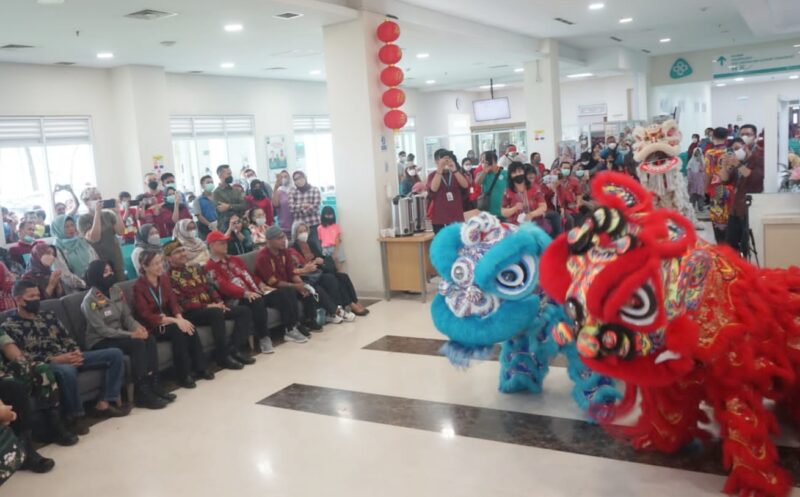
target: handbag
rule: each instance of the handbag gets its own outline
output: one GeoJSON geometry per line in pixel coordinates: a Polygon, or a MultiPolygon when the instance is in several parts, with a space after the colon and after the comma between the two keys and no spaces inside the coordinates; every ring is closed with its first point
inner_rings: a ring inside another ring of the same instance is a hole
{"type": "Polygon", "coordinates": [[[489,211],[490,207],[491,194],[497,182],[500,175],[499,171],[495,176],[492,182],[488,191],[483,191],[477,199],[476,204],[477,209],[481,211],[489,211]]]}

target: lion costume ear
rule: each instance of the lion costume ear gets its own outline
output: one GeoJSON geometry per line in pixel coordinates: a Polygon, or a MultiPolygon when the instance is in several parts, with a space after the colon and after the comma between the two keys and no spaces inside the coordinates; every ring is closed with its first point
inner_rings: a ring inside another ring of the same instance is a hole
{"type": "Polygon", "coordinates": [[[597,175],[592,182],[592,195],[601,205],[618,210],[626,215],[649,212],[653,210],[653,199],[652,194],[633,178],[629,175],[612,172],[604,172],[597,175]]]}
{"type": "Polygon", "coordinates": [[[544,252],[540,260],[540,285],[546,293],[558,303],[564,302],[571,283],[572,278],[567,268],[567,262],[570,256],[569,244],[567,238],[567,234],[562,234],[551,243],[544,252]]]}
{"type": "Polygon", "coordinates": [[[439,275],[444,279],[449,281],[451,268],[459,255],[459,250],[462,246],[461,233],[461,222],[447,226],[438,233],[431,244],[430,253],[430,260],[439,275]]]}

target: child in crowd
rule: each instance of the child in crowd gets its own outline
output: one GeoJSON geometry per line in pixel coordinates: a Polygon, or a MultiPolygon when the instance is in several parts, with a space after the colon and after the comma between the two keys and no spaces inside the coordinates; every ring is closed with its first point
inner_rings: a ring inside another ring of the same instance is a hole
{"type": "Polygon", "coordinates": [[[120,217],[124,224],[124,233],[122,237],[124,244],[134,244],[136,240],[136,235],[138,230],[137,221],[137,208],[131,205],[132,198],[129,192],[124,191],[119,194],[119,201],[118,205],[120,217]]]}
{"type": "Polygon", "coordinates": [[[337,271],[342,272],[342,266],[345,261],[344,254],[341,247],[341,231],[339,226],[336,221],[336,215],[334,209],[330,206],[324,206],[321,211],[321,224],[317,229],[320,242],[324,256],[330,256],[335,262],[337,271]]]}

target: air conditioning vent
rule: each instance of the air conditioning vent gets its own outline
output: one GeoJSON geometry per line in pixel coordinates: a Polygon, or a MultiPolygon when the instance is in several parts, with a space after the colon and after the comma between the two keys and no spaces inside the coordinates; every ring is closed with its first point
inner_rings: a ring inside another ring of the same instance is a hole
{"type": "Polygon", "coordinates": [[[186,72],[189,74],[201,74],[205,72],[201,70],[200,70],[194,70],[186,72]]]}
{"type": "Polygon", "coordinates": [[[295,49],[287,51],[270,54],[274,57],[293,58],[308,57],[310,56],[319,55],[321,52],[311,49],[295,49]]]}
{"type": "Polygon", "coordinates": [[[0,50],[17,50],[34,48],[33,46],[17,44],[6,44],[8,45],[0,46],[0,50]]]}
{"type": "Polygon", "coordinates": [[[280,66],[275,66],[271,67],[265,68],[265,71],[282,71],[287,69],[286,67],[280,66]]]}
{"type": "Polygon", "coordinates": [[[566,19],[559,17],[553,19],[556,21],[568,25],[574,25],[575,23],[566,19]]]}
{"type": "Polygon", "coordinates": [[[166,12],[152,9],[146,9],[139,11],[128,14],[124,16],[128,18],[149,21],[157,20],[175,16],[179,14],[176,13],[166,12]]]}
{"type": "Polygon", "coordinates": [[[490,66],[489,69],[500,69],[510,67],[506,64],[504,65],[500,65],[490,66]]]}
{"type": "Polygon", "coordinates": [[[304,15],[300,13],[287,12],[279,14],[273,16],[276,18],[282,19],[284,20],[288,20],[296,18],[303,16],[304,15]]]}
{"type": "Polygon", "coordinates": [[[75,65],[75,62],[69,62],[61,61],[63,62],[58,62],[54,63],[54,65],[58,65],[67,66],[75,65]]]}
{"type": "Polygon", "coordinates": [[[163,41],[159,44],[165,47],[172,47],[178,42],[174,41],[163,41]]]}
{"type": "Polygon", "coordinates": [[[642,52],[649,54],[651,53],[651,51],[647,49],[642,49],[642,52]]]}
{"type": "Polygon", "coordinates": [[[610,39],[617,42],[621,42],[623,41],[622,39],[615,36],[611,36],[610,39]]]}

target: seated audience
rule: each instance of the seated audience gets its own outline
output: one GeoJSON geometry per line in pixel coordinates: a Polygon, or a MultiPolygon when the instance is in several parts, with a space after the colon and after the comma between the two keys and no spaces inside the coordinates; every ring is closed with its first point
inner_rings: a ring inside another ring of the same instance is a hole
{"type": "Polygon", "coordinates": [[[19,235],[18,242],[9,247],[9,252],[12,258],[19,264],[23,266],[28,266],[24,256],[30,254],[36,242],[35,231],[35,225],[33,221],[25,219],[19,223],[18,231],[19,235]]]}
{"type": "Polygon", "coordinates": [[[341,235],[341,230],[336,219],[336,214],[332,206],[326,206],[322,208],[321,217],[321,224],[317,229],[323,256],[331,257],[336,265],[337,271],[342,271],[342,264],[346,261],[341,244],[342,240],[341,235]]]}
{"type": "Polygon", "coordinates": [[[274,224],[274,211],[270,196],[268,195],[267,190],[268,185],[260,180],[254,179],[249,186],[249,193],[246,197],[248,205],[248,209],[260,208],[265,215],[267,225],[271,225],[274,224]]]}
{"type": "Polygon", "coordinates": [[[120,193],[118,198],[119,214],[124,226],[124,235],[122,236],[124,244],[134,244],[137,231],[138,221],[137,207],[131,206],[131,194],[124,191],[120,193]]]}
{"type": "MultiPolygon", "coordinates": [[[[26,395],[32,397],[37,408],[42,410],[43,418],[51,438],[48,442],[54,442],[59,445],[70,446],[78,443],[78,437],[65,427],[61,417],[59,400],[60,393],[53,370],[48,363],[35,361],[26,357],[6,330],[4,323],[0,328],[0,384],[7,382],[17,383],[24,386],[26,395]]],[[[39,298],[26,299],[25,295],[28,283],[18,282],[14,285],[13,295],[19,306],[29,313],[38,312],[40,303],[39,298]]],[[[11,320],[13,316],[9,316],[5,320],[11,320]]]]}
{"type": "Polygon", "coordinates": [[[162,250],[161,241],[161,237],[154,225],[148,224],[144,224],[139,229],[137,234],[135,247],[131,254],[131,259],[137,275],[141,274],[141,269],[139,260],[143,251],[152,251],[159,252],[162,250]]]}
{"type": "Polygon", "coordinates": [[[5,381],[0,381],[0,424],[13,431],[18,440],[18,449],[25,454],[24,461],[17,460],[13,465],[9,460],[7,454],[0,459],[0,485],[13,474],[13,469],[27,470],[36,473],[46,473],[52,470],[55,464],[53,460],[42,456],[35,448],[32,437],[33,427],[33,417],[32,400],[26,384],[5,378],[5,381]]]}
{"type": "Polygon", "coordinates": [[[565,221],[566,228],[571,229],[575,224],[575,219],[579,214],[579,209],[582,202],[582,198],[581,185],[579,181],[572,173],[572,164],[564,160],[560,166],[559,180],[556,189],[556,198],[559,210],[562,217],[565,221]]]}
{"type": "MultiPolygon", "coordinates": [[[[78,235],[77,227],[74,218],[62,215],[58,215],[54,220],[51,227],[55,240],[55,246],[57,249],[57,259],[61,260],[66,265],[70,272],[80,278],[84,277],[90,263],[98,258],[97,254],[85,238],[78,235]]],[[[84,281],[83,288],[86,286],[84,281]]]]}
{"type": "Polygon", "coordinates": [[[192,266],[204,267],[209,258],[208,250],[205,244],[198,237],[198,225],[194,221],[183,219],[178,222],[173,233],[173,239],[180,242],[185,252],[186,260],[186,264],[192,266]]]}
{"type": "Polygon", "coordinates": [[[214,378],[214,374],[209,371],[207,361],[199,338],[192,323],[184,318],[165,272],[163,255],[159,252],[146,250],[139,257],[141,275],[133,286],[134,304],[134,313],[138,321],[144,325],[150,334],[155,334],[157,340],[167,340],[171,341],[175,367],[179,385],[184,388],[196,388],[195,378],[210,380],[214,378]]]}
{"type": "MultiPolygon", "coordinates": [[[[52,247],[43,243],[37,243],[33,249],[31,256],[29,268],[22,276],[22,280],[29,281],[38,288],[39,292],[37,296],[43,300],[55,299],[63,297],[66,293],[62,279],[63,275],[61,269],[53,270],[52,268],[55,258],[54,251],[52,247]]],[[[70,273],[70,277],[76,277],[70,273]]]]}
{"type": "Polygon", "coordinates": [[[16,303],[12,294],[13,286],[17,280],[16,275],[8,269],[4,263],[0,262],[0,312],[16,308],[16,303]]]}
{"type": "Polygon", "coordinates": [[[245,264],[241,259],[229,256],[227,251],[228,245],[228,238],[222,232],[212,232],[207,240],[211,257],[206,267],[209,278],[214,284],[223,298],[230,304],[246,305],[251,310],[255,327],[255,333],[259,338],[261,353],[274,353],[267,318],[267,306],[271,307],[280,311],[281,321],[280,338],[299,343],[304,343],[308,340],[298,329],[297,299],[292,300],[289,294],[269,286],[249,273],[245,264]]]}
{"type": "Polygon", "coordinates": [[[181,202],[181,197],[172,185],[164,189],[164,201],[156,215],[153,224],[156,228],[161,238],[171,237],[176,224],[181,219],[191,220],[192,217],[185,203],[181,202]]]}
{"type": "Polygon", "coordinates": [[[120,244],[117,237],[124,235],[124,226],[116,208],[103,211],[102,205],[102,197],[99,191],[92,186],[82,191],[81,198],[90,212],[81,216],[78,221],[78,228],[80,232],[92,246],[99,258],[107,261],[112,265],[115,275],[120,282],[125,280],[124,266],[120,244]]]}
{"type": "Polygon", "coordinates": [[[32,282],[23,280],[17,283],[16,294],[17,311],[9,316],[2,324],[3,331],[11,337],[29,360],[45,363],[49,364],[55,375],[61,395],[61,401],[69,430],[80,435],[88,433],[88,427],[80,421],[85,415],[78,382],[78,372],[98,369],[103,370],[105,378],[103,396],[96,401],[93,411],[94,416],[103,418],[124,416],[128,414],[127,410],[117,408],[114,404],[119,401],[124,372],[122,351],[115,348],[82,352],[74,340],[53,312],[49,311],[29,311],[25,309],[26,303],[40,298],[39,288],[32,282]]]}
{"type": "Polygon", "coordinates": [[[525,222],[534,222],[547,232],[551,234],[552,230],[549,222],[545,218],[547,206],[544,196],[538,185],[530,182],[526,174],[524,165],[520,162],[512,162],[508,169],[508,184],[504,194],[502,206],[502,214],[506,221],[512,224],[521,224],[525,222]]]}
{"type": "Polygon", "coordinates": [[[215,187],[213,179],[210,175],[205,175],[200,179],[202,190],[200,196],[194,201],[194,211],[197,217],[199,234],[201,239],[205,240],[208,234],[212,231],[217,229],[217,207],[213,197],[215,187]]]}
{"type": "Polygon", "coordinates": [[[196,266],[188,264],[188,252],[177,239],[164,245],[164,253],[170,266],[169,275],[172,288],[175,293],[178,304],[183,311],[183,316],[197,326],[210,325],[214,336],[216,361],[220,367],[228,369],[242,369],[243,365],[254,364],[254,360],[241,353],[241,349],[253,333],[252,312],[245,306],[233,305],[229,307],[223,302],[219,295],[210,285],[202,270],[196,266]],[[234,321],[234,331],[229,341],[226,336],[225,323],[226,318],[234,321]]]}
{"type": "Polygon", "coordinates": [[[149,333],[145,327],[135,320],[122,290],[114,285],[116,281],[112,266],[105,261],[98,260],[90,263],[87,273],[87,283],[91,286],[82,303],[81,310],[87,321],[86,346],[90,350],[118,349],[130,357],[131,369],[134,385],[134,404],[138,407],[150,409],[161,409],[176,398],[175,394],[168,393],[161,388],[158,377],[158,358],[155,336],[149,333]]]}
{"type": "Polygon", "coordinates": [[[232,214],[228,219],[229,224],[225,227],[224,222],[222,228],[225,229],[225,234],[228,239],[229,237],[228,250],[229,255],[242,255],[253,251],[253,244],[250,230],[243,222],[238,214],[232,214]]]}
{"type": "Polygon", "coordinates": [[[269,227],[268,223],[270,219],[261,208],[256,207],[247,211],[245,217],[248,222],[248,229],[250,233],[253,251],[259,249],[266,244],[266,231],[269,227]]]}

